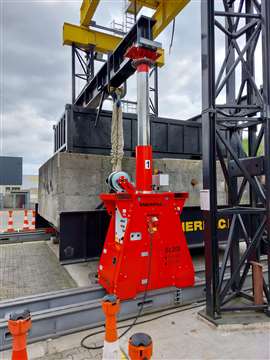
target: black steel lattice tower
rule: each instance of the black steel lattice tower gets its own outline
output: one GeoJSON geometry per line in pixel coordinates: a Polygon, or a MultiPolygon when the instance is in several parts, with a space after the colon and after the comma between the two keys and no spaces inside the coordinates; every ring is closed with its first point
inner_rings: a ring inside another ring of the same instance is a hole
{"type": "Polygon", "coordinates": [[[206,276],[206,314],[212,318],[222,316],[223,312],[244,309],[269,310],[270,304],[269,282],[270,260],[270,65],[270,0],[226,0],[220,1],[206,0],[201,2],[202,30],[202,127],[204,203],[203,207],[206,223],[205,234],[206,276]],[[263,251],[266,255],[268,266],[264,274],[263,284],[264,296],[264,304],[255,305],[252,293],[247,288],[247,276],[251,267],[251,261],[261,262],[263,251]],[[219,256],[219,240],[216,228],[217,217],[222,214],[230,217],[230,225],[226,247],[220,264],[219,256]],[[228,192],[227,204],[221,208],[218,197],[217,168],[220,164],[228,192]],[[262,67],[262,77],[260,80],[258,74],[262,67]],[[230,262],[230,274],[226,269],[230,262]],[[238,299],[245,299],[240,305],[238,299]],[[224,54],[224,58],[220,60],[220,54],[224,54]],[[244,145],[245,140],[248,144],[248,149],[244,145]],[[241,241],[245,243],[244,250],[241,241]]]}

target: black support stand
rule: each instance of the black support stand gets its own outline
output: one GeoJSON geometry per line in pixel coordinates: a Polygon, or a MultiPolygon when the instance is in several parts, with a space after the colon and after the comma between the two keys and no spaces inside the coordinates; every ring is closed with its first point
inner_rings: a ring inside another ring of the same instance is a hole
{"type": "Polygon", "coordinates": [[[205,232],[206,282],[206,314],[209,319],[221,318],[225,312],[247,310],[257,310],[268,311],[270,306],[269,280],[270,262],[270,69],[269,65],[270,53],[270,2],[266,0],[225,0],[221,1],[207,0],[202,2],[202,141],[203,163],[204,211],[206,221],[205,232]],[[264,269],[263,289],[264,300],[262,304],[256,304],[250,284],[246,282],[248,273],[251,269],[251,261],[261,262],[262,256],[268,256],[268,268],[264,269]],[[222,213],[229,215],[231,220],[226,248],[220,260],[218,246],[219,238],[216,228],[217,217],[222,213]],[[227,206],[221,209],[218,202],[217,185],[217,159],[220,163],[228,193],[227,206]],[[216,60],[217,47],[224,43],[224,58],[219,69],[216,60]],[[260,69],[259,61],[262,57],[262,87],[256,82],[254,64],[256,58],[256,70],[260,69]],[[260,58],[258,42],[262,41],[262,53],[260,58]],[[249,216],[248,224],[243,223],[244,214],[249,216]],[[226,270],[228,262],[231,269],[229,274],[226,270]],[[222,35],[224,42],[217,41],[222,35]]]}

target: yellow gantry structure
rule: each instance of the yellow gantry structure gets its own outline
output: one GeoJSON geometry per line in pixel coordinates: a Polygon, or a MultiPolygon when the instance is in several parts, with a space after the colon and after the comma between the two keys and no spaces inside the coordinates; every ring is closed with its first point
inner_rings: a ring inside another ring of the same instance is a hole
{"type": "Polygon", "coordinates": [[[80,10],[80,25],[86,27],[87,27],[91,24],[90,23],[99,4],[100,0],[83,0],[80,10]]]}
{"type": "MultiPolygon", "coordinates": [[[[80,25],[75,25],[67,23],[64,23],[63,30],[63,44],[72,46],[73,45],[80,47],[84,49],[94,48],[95,51],[103,53],[113,52],[120,42],[122,38],[118,36],[95,30],[90,28],[95,12],[101,0],[83,0],[80,11],[80,25]]],[[[154,39],[158,36],[190,1],[191,0],[129,0],[127,12],[132,14],[137,15],[142,8],[145,7],[155,10],[152,18],[156,21],[153,30],[153,35],[154,39]]],[[[158,49],[161,55],[157,62],[159,66],[164,65],[164,49],[158,49]]]]}
{"type": "Polygon", "coordinates": [[[154,40],[170,23],[185,7],[191,0],[129,0],[129,5],[126,12],[137,15],[142,8],[145,7],[153,9],[155,11],[152,17],[156,22],[153,28],[153,34],[154,40]]]}
{"type": "Polygon", "coordinates": [[[75,45],[84,49],[88,49],[94,47],[97,52],[106,53],[112,52],[115,49],[122,39],[121,37],[94,30],[80,26],[67,23],[64,23],[63,30],[63,41],[64,45],[75,45]]]}
{"type": "MultiPolygon", "coordinates": [[[[81,48],[85,49],[89,49],[93,47],[97,52],[106,53],[113,52],[123,38],[117,36],[86,28],[83,28],[80,26],[67,23],[64,23],[63,30],[63,41],[64,45],[68,45],[72,46],[73,44],[81,48]]],[[[157,66],[164,66],[164,49],[160,48],[159,47],[158,52],[160,56],[157,60],[157,66]]]]}

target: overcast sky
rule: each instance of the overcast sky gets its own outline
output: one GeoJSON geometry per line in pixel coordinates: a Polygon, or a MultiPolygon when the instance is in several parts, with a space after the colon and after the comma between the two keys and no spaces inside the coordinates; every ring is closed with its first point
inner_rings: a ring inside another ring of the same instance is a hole
{"type": "MultiPolygon", "coordinates": [[[[71,78],[70,69],[71,65],[70,48],[62,46],[62,26],[64,22],[79,24],[79,12],[81,1],[25,0],[0,0],[1,6],[1,40],[1,66],[0,70],[1,94],[1,122],[0,126],[1,144],[0,150],[3,155],[24,156],[24,174],[38,174],[38,169],[53,153],[53,132],[52,127],[62,114],[66,103],[70,103],[71,95],[71,78]]],[[[169,56],[169,46],[171,35],[171,26],[157,39],[162,42],[166,52],[166,65],[160,71],[160,115],[180,119],[186,119],[199,113],[201,108],[200,45],[200,1],[192,0],[190,5],[177,17],[173,49],[169,56]]],[[[107,26],[115,19],[121,19],[122,0],[102,0],[95,17],[98,23],[107,26]]],[[[134,81],[130,81],[129,87],[131,98],[135,95],[135,88],[134,81]]]]}

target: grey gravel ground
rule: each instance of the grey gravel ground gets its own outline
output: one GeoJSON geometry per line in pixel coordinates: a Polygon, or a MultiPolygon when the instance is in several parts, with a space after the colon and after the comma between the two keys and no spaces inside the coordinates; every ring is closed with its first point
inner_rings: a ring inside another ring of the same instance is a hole
{"type": "Polygon", "coordinates": [[[69,288],[76,287],[76,283],[66,271],[59,263],[55,255],[45,242],[40,242],[36,243],[32,242],[30,243],[8,244],[0,244],[0,300],[30,295],[69,288]]]}
{"type": "MultiPolygon", "coordinates": [[[[253,324],[253,327],[241,326],[234,330],[230,326],[223,329],[217,329],[207,324],[198,318],[198,308],[196,308],[169,315],[150,322],[138,325],[133,328],[125,335],[120,340],[120,345],[124,352],[128,352],[127,346],[129,337],[136,332],[144,332],[150,335],[153,340],[153,359],[174,360],[254,360],[270,360],[270,331],[269,322],[253,324]]],[[[44,350],[42,355],[35,356],[34,349],[37,345],[33,344],[29,346],[29,360],[79,360],[102,359],[102,350],[88,351],[80,347],[80,342],[83,337],[93,331],[89,330],[82,333],[78,333],[58,338],[51,341],[44,350]]],[[[86,344],[92,346],[100,343],[104,339],[104,334],[100,334],[87,340],[86,344]]],[[[154,318],[153,314],[142,318],[144,320],[154,318]]],[[[7,353],[2,359],[9,360],[10,358],[7,353]]]]}
{"type": "Polygon", "coordinates": [[[102,350],[93,351],[84,349],[85,348],[78,347],[71,350],[63,351],[63,352],[52,355],[50,355],[36,359],[37,360],[83,360],[98,359],[102,359],[102,350]]]}

